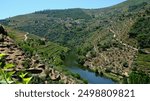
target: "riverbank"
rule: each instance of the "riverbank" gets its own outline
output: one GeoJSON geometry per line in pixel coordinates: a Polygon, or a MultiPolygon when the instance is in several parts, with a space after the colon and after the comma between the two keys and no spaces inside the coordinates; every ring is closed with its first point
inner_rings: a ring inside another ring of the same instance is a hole
{"type": "Polygon", "coordinates": [[[87,80],[88,84],[113,84],[116,83],[112,80],[108,78],[107,78],[104,76],[99,75],[92,71],[84,68],[85,69],[78,67],[80,66],[73,66],[71,67],[67,67],[68,70],[75,74],[80,76],[82,78],[87,80]]]}
{"type": "Polygon", "coordinates": [[[114,83],[118,84],[122,83],[123,79],[123,76],[115,74],[111,72],[106,72],[101,70],[101,71],[96,70],[98,69],[92,69],[82,66],[82,68],[86,70],[86,69],[90,71],[95,73],[95,74],[105,78],[110,79],[113,81],[114,81],[114,83]]]}

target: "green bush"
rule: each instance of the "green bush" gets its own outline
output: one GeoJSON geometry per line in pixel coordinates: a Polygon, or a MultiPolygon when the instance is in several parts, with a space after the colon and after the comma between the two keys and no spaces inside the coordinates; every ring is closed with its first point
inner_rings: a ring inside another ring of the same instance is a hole
{"type": "Polygon", "coordinates": [[[150,77],[148,76],[149,75],[141,71],[132,71],[129,76],[129,83],[132,84],[146,84],[150,83],[150,77]]]}
{"type": "Polygon", "coordinates": [[[150,24],[150,23],[147,22],[150,22],[150,17],[143,17],[141,18],[134,24],[129,33],[129,37],[131,38],[135,38],[138,42],[140,48],[150,48],[150,26],[149,28],[150,24]]]}

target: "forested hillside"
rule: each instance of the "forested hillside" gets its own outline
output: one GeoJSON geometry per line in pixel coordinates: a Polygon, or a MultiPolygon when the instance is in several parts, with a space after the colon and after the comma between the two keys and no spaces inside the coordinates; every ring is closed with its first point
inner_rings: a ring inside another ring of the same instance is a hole
{"type": "Polygon", "coordinates": [[[0,21],[3,25],[11,27],[11,28],[37,35],[44,40],[36,39],[28,39],[28,41],[20,44],[21,48],[26,51],[29,56],[32,55],[39,54],[42,60],[54,66],[59,66],[63,65],[66,55],[69,52],[73,50],[78,57],[78,63],[91,70],[97,73],[112,79],[120,83],[150,83],[150,35],[150,0],[128,0],[124,2],[111,7],[104,8],[100,9],[78,9],[52,10],[37,11],[33,13],[24,15],[16,16],[11,18],[5,19],[0,21]],[[44,42],[48,40],[51,42],[44,42]]]}

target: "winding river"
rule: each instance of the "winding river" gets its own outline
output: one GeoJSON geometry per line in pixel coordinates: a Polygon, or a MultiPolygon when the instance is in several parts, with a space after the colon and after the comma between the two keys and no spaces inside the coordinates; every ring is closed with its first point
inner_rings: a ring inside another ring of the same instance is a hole
{"type": "Polygon", "coordinates": [[[89,84],[114,84],[115,82],[110,79],[103,77],[99,75],[97,75],[93,72],[86,69],[81,68],[75,60],[76,60],[76,58],[75,54],[71,53],[69,53],[66,57],[65,64],[67,69],[73,73],[76,73],[80,75],[81,78],[82,76],[82,78],[87,80],[89,84]]]}

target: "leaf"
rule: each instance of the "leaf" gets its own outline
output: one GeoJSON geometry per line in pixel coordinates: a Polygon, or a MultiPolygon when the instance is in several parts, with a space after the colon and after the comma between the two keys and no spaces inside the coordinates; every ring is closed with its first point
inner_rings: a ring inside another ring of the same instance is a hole
{"type": "Polygon", "coordinates": [[[22,73],[18,76],[21,77],[23,79],[28,73],[22,73]]]}
{"type": "Polygon", "coordinates": [[[7,80],[7,84],[11,84],[15,81],[10,80],[12,79],[10,78],[5,79],[7,80]]]}
{"type": "Polygon", "coordinates": [[[29,84],[30,80],[31,82],[32,77],[28,78],[23,78],[23,83],[25,84],[29,84]]]}
{"type": "Polygon", "coordinates": [[[0,59],[4,57],[5,56],[7,56],[5,54],[1,53],[0,55],[0,59]]]}
{"type": "Polygon", "coordinates": [[[7,72],[6,78],[7,77],[8,78],[9,77],[10,79],[15,72],[14,71],[12,72],[7,72]]]}
{"type": "Polygon", "coordinates": [[[9,85],[10,84],[14,83],[14,81],[8,81],[9,85]]]}
{"type": "Polygon", "coordinates": [[[4,80],[2,80],[1,79],[0,84],[6,84],[8,83],[4,80]]]}
{"type": "MultiPolygon", "coordinates": [[[[0,68],[2,68],[2,62],[0,62],[0,68]]],[[[1,60],[0,59],[0,61],[1,61],[1,60]]]]}
{"type": "Polygon", "coordinates": [[[6,64],[4,67],[4,69],[7,69],[12,68],[16,65],[12,64],[6,64]]]}

